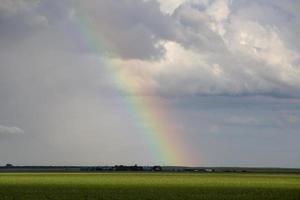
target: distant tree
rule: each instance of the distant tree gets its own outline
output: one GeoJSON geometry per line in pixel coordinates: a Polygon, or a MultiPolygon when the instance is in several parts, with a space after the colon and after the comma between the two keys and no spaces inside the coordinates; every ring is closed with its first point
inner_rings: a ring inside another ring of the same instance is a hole
{"type": "Polygon", "coordinates": [[[7,163],[5,167],[9,168],[13,167],[13,165],[8,163],[8,165],[7,163]]]}

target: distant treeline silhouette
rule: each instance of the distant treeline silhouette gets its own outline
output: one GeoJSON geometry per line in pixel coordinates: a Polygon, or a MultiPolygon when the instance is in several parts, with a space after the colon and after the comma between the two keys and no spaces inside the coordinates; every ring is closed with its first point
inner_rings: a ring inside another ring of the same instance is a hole
{"type": "Polygon", "coordinates": [[[11,164],[7,164],[4,166],[0,166],[0,172],[123,172],[177,172],[210,173],[246,173],[244,172],[251,173],[300,173],[300,169],[294,168],[258,168],[236,167],[196,167],[174,166],[141,166],[135,165],[129,166],[125,165],[105,166],[15,166],[11,164]]]}
{"type": "Polygon", "coordinates": [[[130,166],[123,165],[107,166],[15,166],[11,164],[7,164],[4,166],[0,167],[0,171],[63,171],[61,172],[68,171],[70,172],[75,171],[92,172],[119,171],[153,171],[155,172],[162,171],[162,167],[160,166],[140,166],[136,165],[130,166]]]}

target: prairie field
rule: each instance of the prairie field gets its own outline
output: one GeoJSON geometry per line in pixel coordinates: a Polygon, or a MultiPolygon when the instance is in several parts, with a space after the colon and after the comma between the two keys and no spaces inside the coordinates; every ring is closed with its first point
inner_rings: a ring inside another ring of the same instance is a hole
{"type": "Polygon", "coordinates": [[[130,200],[180,200],[192,200],[196,199],[203,200],[300,200],[300,175],[286,174],[248,174],[244,173],[238,174],[231,174],[181,173],[72,173],[4,173],[0,175],[0,200],[119,200],[123,199],[130,200]]]}

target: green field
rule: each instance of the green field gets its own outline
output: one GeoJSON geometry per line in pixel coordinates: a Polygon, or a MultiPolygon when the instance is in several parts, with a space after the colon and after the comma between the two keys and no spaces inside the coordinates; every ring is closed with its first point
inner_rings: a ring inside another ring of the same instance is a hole
{"type": "Polygon", "coordinates": [[[109,173],[92,174],[90,173],[84,174],[63,174],[39,173],[35,174],[25,173],[5,174],[0,174],[0,200],[74,200],[78,199],[87,200],[117,200],[121,199],[136,200],[154,200],[158,199],[173,200],[181,199],[184,200],[194,199],[213,200],[272,200],[300,200],[300,175],[245,174],[213,174],[179,173],[109,173]]]}

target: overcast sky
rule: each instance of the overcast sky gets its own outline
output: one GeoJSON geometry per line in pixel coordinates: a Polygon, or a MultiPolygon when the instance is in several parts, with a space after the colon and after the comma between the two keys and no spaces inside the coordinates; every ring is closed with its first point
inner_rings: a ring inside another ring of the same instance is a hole
{"type": "Polygon", "coordinates": [[[300,0],[117,0],[91,0],[87,1],[71,0],[0,0],[0,165],[11,163],[17,165],[73,165],[160,164],[139,126],[139,121],[131,117],[122,95],[131,95],[161,101],[165,110],[172,118],[172,124],[188,148],[187,153],[194,156],[188,165],[213,166],[300,167],[300,0]],[[114,63],[126,72],[128,80],[134,82],[132,90],[141,92],[127,94],[115,85],[112,72],[105,63],[114,63]],[[92,38],[100,50],[96,51],[87,42],[92,38]],[[86,36],[84,32],[93,33],[94,36],[86,36]],[[104,58],[107,62],[101,62],[104,58]]]}

